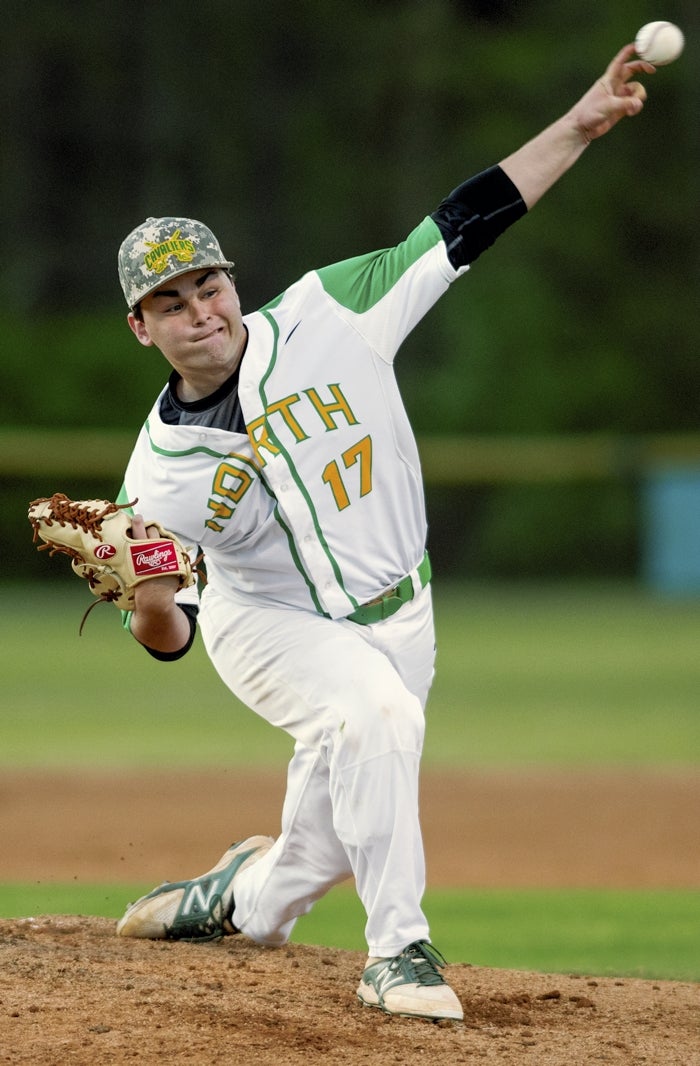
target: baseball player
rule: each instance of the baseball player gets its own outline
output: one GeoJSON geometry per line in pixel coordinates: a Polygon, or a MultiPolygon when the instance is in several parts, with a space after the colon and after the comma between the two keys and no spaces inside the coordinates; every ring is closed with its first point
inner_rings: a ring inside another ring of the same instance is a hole
{"type": "Polygon", "coordinates": [[[311,271],[258,311],[243,316],[229,260],[207,226],[188,218],[150,218],[127,236],[119,252],[119,276],[129,309],[128,324],[141,345],[157,347],[173,369],[138,438],[125,477],[121,503],[139,498],[133,535],[147,536],[141,514],[154,518],[205,555],[207,583],[200,595],[165,578],[140,585],[126,623],[132,635],[158,659],[176,659],[189,650],[198,624],[209,656],[228,688],[251,709],[295,738],[278,838],[254,837],[231,846],[211,871],[191,880],[163,884],[128,908],[117,929],[124,936],[197,940],[240,932],[264,945],[283,945],[298,918],[334,885],[352,876],[365,911],[368,958],[357,993],[361,1002],[390,1014],[460,1020],[463,1008],[442,974],[445,960],[433,946],[421,903],[426,879],[418,806],[418,778],[424,731],[424,710],[434,669],[434,637],[424,501],[417,448],[394,378],[393,361],[403,339],[445,291],[507,227],[526,213],[597,137],[642,108],[646,92],[635,76],[655,68],[633,57],[632,45],[622,48],[604,74],[569,112],[503,161],[459,186],[397,246],[311,271]]]}

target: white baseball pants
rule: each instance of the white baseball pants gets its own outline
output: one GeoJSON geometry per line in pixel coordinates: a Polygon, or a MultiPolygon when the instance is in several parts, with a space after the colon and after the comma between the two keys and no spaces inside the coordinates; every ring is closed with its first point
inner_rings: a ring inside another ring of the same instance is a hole
{"type": "Polygon", "coordinates": [[[424,709],[434,670],[435,646],[430,586],[388,619],[367,627],[298,610],[235,604],[206,587],[199,621],[207,652],[221,677],[237,698],[270,723],[287,731],[297,741],[289,767],[280,835],[268,853],[236,878],[234,925],[260,944],[280,945],[287,941],[296,920],[333,886],[352,875],[367,915],[365,932],[369,956],[392,957],[416,939],[429,939],[429,927],[420,905],[425,886],[425,863],[419,819],[418,778],[424,731],[424,709]]]}

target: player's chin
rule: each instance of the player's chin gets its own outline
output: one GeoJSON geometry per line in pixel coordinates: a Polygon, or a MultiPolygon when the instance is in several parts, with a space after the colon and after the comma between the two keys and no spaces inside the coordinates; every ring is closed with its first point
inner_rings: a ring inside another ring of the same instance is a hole
{"type": "Polygon", "coordinates": [[[192,342],[190,349],[190,355],[198,364],[204,360],[219,364],[227,363],[231,360],[234,347],[226,330],[222,328],[198,340],[192,342]]]}

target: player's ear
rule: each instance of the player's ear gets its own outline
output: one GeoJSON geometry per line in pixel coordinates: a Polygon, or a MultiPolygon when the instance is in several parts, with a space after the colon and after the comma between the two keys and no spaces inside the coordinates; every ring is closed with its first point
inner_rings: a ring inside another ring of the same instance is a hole
{"type": "Polygon", "coordinates": [[[127,316],[128,325],[141,344],[145,346],[153,346],[153,342],[149,334],[146,326],[143,320],[135,315],[132,311],[127,316]]]}

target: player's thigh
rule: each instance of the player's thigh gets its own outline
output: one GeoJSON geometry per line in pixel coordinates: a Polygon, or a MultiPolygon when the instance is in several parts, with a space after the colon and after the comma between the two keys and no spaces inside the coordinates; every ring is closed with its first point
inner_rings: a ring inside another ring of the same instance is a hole
{"type": "Polygon", "coordinates": [[[203,638],[212,662],[225,683],[241,701],[274,725],[284,729],[296,739],[317,750],[331,737],[343,733],[347,743],[366,745],[370,736],[378,751],[395,747],[421,749],[423,720],[421,701],[408,689],[387,654],[367,640],[358,627],[341,624],[312,613],[268,607],[234,605],[210,593],[200,617],[203,638]]]}
{"type": "MultiPolygon", "coordinates": [[[[434,675],[435,659],[435,636],[430,585],[388,619],[366,627],[357,627],[365,638],[386,655],[400,675],[408,689],[416,695],[424,708],[434,675]]],[[[352,622],[344,621],[342,625],[353,626],[352,622]]]]}

